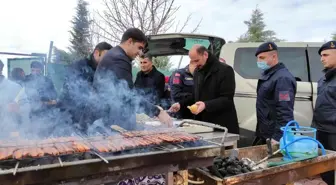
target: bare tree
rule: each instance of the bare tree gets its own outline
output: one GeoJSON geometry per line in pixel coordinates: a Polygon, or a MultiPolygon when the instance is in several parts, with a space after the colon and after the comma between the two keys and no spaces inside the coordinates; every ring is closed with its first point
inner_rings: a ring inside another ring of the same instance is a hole
{"type": "MultiPolygon", "coordinates": [[[[125,30],[132,27],[136,27],[142,30],[146,34],[152,34],[165,33],[175,27],[175,32],[181,32],[185,30],[191,20],[192,14],[188,15],[185,21],[178,20],[175,15],[180,10],[180,6],[174,6],[175,0],[103,0],[103,4],[106,9],[102,12],[96,12],[100,20],[95,19],[94,24],[96,28],[93,32],[95,34],[99,37],[114,43],[119,43],[122,35],[125,30]]],[[[195,27],[189,32],[193,33],[196,32],[199,28],[202,21],[202,18],[195,27]]]]}

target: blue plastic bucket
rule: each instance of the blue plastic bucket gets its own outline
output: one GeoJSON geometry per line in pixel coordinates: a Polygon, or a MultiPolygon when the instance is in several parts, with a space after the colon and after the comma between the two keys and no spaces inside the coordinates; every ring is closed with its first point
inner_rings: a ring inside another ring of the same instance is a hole
{"type": "Polygon", "coordinates": [[[281,152],[283,155],[284,160],[291,160],[294,158],[310,158],[317,157],[318,155],[318,143],[312,140],[308,139],[302,139],[299,138],[311,138],[315,140],[316,138],[316,129],[311,127],[298,126],[298,124],[295,125],[297,126],[291,126],[287,125],[286,127],[280,127],[283,132],[283,136],[280,140],[280,148],[282,148],[281,152]],[[291,143],[292,141],[299,139],[301,140],[299,140],[288,146],[287,147],[287,152],[284,148],[285,144],[291,143]],[[284,139],[286,139],[285,141],[284,143],[284,139]],[[289,154],[290,156],[287,155],[289,154]]]}

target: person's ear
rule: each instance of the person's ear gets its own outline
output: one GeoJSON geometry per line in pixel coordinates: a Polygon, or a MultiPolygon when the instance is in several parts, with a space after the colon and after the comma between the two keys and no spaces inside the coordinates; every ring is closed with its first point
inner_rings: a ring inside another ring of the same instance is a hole
{"type": "Polygon", "coordinates": [[[204,57],[207,58],[208,58],[208,52],[204,52],[204,57]]]}

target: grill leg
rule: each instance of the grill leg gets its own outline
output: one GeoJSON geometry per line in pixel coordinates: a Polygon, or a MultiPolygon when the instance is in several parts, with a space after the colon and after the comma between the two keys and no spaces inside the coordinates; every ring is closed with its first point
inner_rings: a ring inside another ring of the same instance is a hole
{"type": "Polygon", "coordinates": [[[174,185],[174,181],[173,172],[167,172],[169,173],[165,174],[165,179],[166,185],[174,185]]]}

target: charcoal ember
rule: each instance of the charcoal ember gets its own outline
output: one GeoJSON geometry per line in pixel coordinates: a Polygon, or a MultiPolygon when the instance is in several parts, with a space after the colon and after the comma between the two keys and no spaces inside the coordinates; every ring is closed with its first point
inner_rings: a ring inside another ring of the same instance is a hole
{"type": "Polygon", "coordinates": [[[223,178],[224,178],[220,172],[219,172],[217,167],[216,166],[212,166],[208,168],[211,174],[212,174],[218,177],[223,178]]]}
{"type": "Polygon", "coordinates": [[[252,170],[251,166],[247,165],[249,164],[253,161],[249,160],[251,161],[245,160],[240,160],[236,157],[217,157],[213,160],[213,164],[212,166],[208,168],[211,174],[212,173],[214,175],[219,177],[222,178],[228,177],[240,174],[245,173],[251,172],[252,170]]]}
{"type": "Polygon", "coordinates": [[[227,175],[227,171],[226,168],[220,168],[219,170],[218,168],[219,174],[220,172],[222,176],[225,177],[227,175]]]}
{"type": "Polygon", "coordinates": [[[239,168],[236,166],[228,166],[226,169],[228,173],[235,175],[242,173],[241,172],[241,168],[239,168]]]}
{"type": "Polygon", "coordinates": [[[243,167],[241,170],[242,173],[247,173],[251,171],[251,169],[250,171],[247,167],[243,167]]]}

